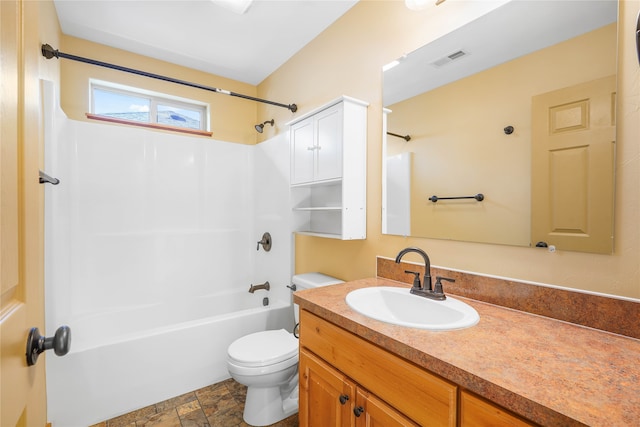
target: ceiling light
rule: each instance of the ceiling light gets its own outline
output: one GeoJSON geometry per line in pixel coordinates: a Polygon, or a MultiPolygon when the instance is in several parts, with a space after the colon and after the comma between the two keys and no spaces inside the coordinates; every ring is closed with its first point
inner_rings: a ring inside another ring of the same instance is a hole
{"type": "Polygon", "coordinates": [[[383,72],[386,71],[387,71],[395,67],[400,64],[400,61],[396,60],[393,61],[387,64],[382,67],[383,72]]]}
{"type": "Polygon", "coordinates": [[[245,14],[252,4],[254,0],[210,0],[215,4],[237,14],[245,14]]]}
{"type": "Polygon", "coordinates": [[[391,63],[385,64],[382,68],[383,72],[386,71],[387,71],[397,66],[398,65],[407,58],[407,55],[405,54],[397,59],[390,62],[391,63]]]}
{"type": "Polygon", "coordinates": [[[446,0],[405,0],[405,3],[406,7],[412,10],[423,10],[433,5],[438,5],[444,2],[446,0]]]}

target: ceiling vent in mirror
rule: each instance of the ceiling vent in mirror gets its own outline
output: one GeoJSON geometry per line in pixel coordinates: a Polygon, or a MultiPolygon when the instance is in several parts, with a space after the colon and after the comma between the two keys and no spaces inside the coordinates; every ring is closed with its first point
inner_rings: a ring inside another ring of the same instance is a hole
{"type": "Polygon", "coordinates": [[[441,67],[452,62],[468,55],[469,55],[469,53],[463,50],[459,50],[450,54],[435,61],[431,62],[431,66],[432,65],[436,67],[441,67]]]}

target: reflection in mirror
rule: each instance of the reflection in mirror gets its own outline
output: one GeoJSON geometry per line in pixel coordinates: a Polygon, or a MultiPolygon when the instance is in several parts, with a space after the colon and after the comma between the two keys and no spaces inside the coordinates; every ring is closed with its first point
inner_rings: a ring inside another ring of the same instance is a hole
{"type": "Polygon", "coordinates": [[[402,58],[398,66],[385,69],[383,75],[383,101],[385,106],[383,157],[383,233],[522,246],[551,245],[564,250],[604,253],[612,253],[616,62],[617,44],[617,1],[511,1],[510,2],[402,58]],[[473,197],[480,193],[485,197],[480,201],[473,197]]]}

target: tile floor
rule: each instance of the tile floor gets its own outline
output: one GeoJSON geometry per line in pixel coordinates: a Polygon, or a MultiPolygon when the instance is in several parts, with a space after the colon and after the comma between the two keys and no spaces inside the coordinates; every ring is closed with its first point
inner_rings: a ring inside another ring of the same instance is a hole
{"type": "MultiPolygon", "coordinates": [[[[179,396],[170,399],[94,425],[89,427],[215,427],[244,427],[249,426],[243,420],[242,416],[247,388],[232,379],[228,379],[219,383],[179,396]]],[[[273,425],[273,427],[298,427],[297,413],[286,419],[273,425]]]]}

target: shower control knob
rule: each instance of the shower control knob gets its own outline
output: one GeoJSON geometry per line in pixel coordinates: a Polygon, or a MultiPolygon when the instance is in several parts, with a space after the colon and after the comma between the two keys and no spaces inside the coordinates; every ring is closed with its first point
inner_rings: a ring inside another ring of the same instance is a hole
{"type": "Polygon", "coordinates": [[[27,342],[26,355],[27,365],[31,366],[35,364],[40,354],[52,348],[57,356],[63,356],[69,353],[71,341],[71,332],[69,326],[61,326],[56,331],[55,335],[52,337],[46,338],[40,334],[39,329],[35,327],[30,330],[27,342]]]}
{"type": "Polygon", "coordinates": [[[270,233],[266,232],[263,235],[261,240],[257,242],[257,250],[259,250],[260,246],[261,245],[266,252],[270,251],[272,244],[272,239],[270,233]]]}

